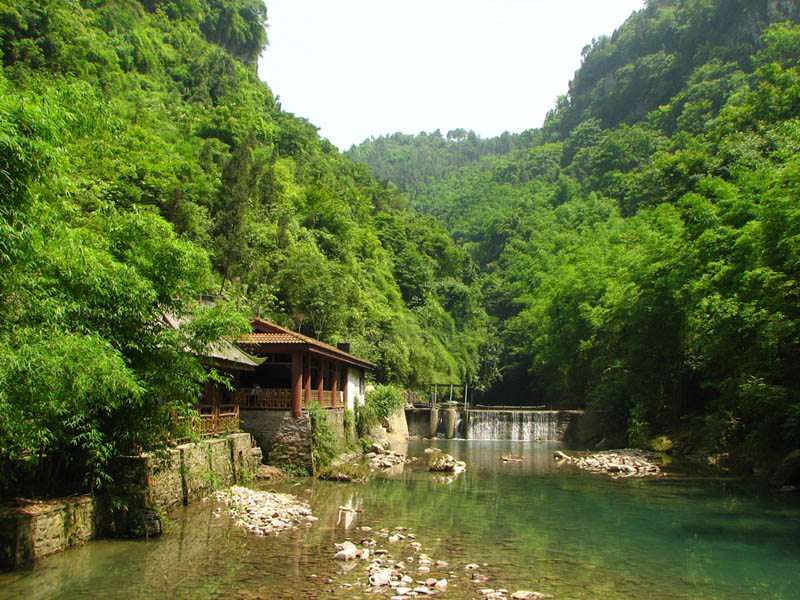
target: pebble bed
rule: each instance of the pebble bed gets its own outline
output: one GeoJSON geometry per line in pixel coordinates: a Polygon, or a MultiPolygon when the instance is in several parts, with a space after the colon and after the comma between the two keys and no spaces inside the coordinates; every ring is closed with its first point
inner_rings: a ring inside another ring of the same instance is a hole
{"type": "MultiPolygon", "coordinates": [[[[238,486],[234,486],[229,489],[218,491],[214,495],[215,499],[226,504],[231,517],[235,519],[235,524],[246,529],[250,533],[261,536],[268,535],[276,535],[284,531],[302,526],[309,526],[318,519],[313,516],[308,504],[293,495],[262,491],[257,491],[238,486]]],[[[223,509],[219,506],[213,514],[218,518],[222,513],[223,509]]]]}
{"type": "MultiPolygon", "coordinates": [[[[452,566],[427,554],[417,536],[405,527],[375,531],[369,526],[357,527],[359,543],[347,540],[335,545],[335,559],[344,565],[336,581],[332,577],[324,580],[327,585],[339,583],[339,589],[365,592],[397,600],[440,595],[450,590],[470,588],[469,595],[477,598],[497,600],[534,600],[552,597],[542,593],[528,590],[511,591],[501,586],[489,587],[491,578],[480,572],[490,565],[472,563],[461,566],[452,566]],[[338,583],[345,578],[354,582],[338,583]]],[[[302,526],[310,527],[315,520],[307,503],[290,494],[258,491],[238,486],[215,492],[214,498],[227,506],[228,512],[237,525],[258,536],[273,535],[302,526]]],[[[218,507],[213,514],[218,518],[223,514],[224,508],[218,507]]],[[[340,511],[353,511],[347,507],[340,507],[340,511]]],[[[310,574],[309,579],[318,579],[318,575],[310,574]]]]}
{"type": "Polygon", "coordinates": [[[587,456],[571,456],[557,450],[554,456],[556,460],[574,465],[589,472],[604,473],[615,478],[638,477],[661,477],[665,475],[657,465],[652,460],[654,456],[639,449],[629,449],[604,451],[591,454],[587,456]]]}
{"type": "MultiPolygon", "coordinates": [[[[393,530],[384,529],[374,532],[371,527],[363,526],[358,528],[362,535],[358,544],[348,540],[336,545],[335,559],[343,562],[342,574],[354,581],[339,584],[340,589],[385,596],[393,600],[407,600],[411,598],[441,595],[455,588],[469,588],[469,596],[497,600],[533,600],[552,597],[539,592],[528,590],[511,591],[502,587],[489,587],[490,578],[480,572],[489,565],[472,563],[461,566],[453,566],[444,561],[435,559],[425,552],[416,535],[404,527],[397,527],[393,530]],[[354,568],[359,562],[363,565],[361,569],[354,568]]],[[[336,582],[329,578],[325,583],[332,584],[336,582]]],[[[318,577],[312,574],[308,577],[313,579],[318,577]]]]}
{"type": "Polygon", "coordinates": [[[387,449],[378,444],[373,444],[370,452],[365,455],[368,460],[370,468],[375,469],[388,469],[397,465],[413,462],[416,459],[409,459],[405,454],[387,449]]]}

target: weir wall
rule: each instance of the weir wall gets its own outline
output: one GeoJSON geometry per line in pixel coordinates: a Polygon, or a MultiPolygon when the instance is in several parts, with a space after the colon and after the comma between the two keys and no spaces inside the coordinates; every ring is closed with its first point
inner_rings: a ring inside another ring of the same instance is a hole
{"type": "Polygon", "coordinates": [[[439,408],[407,408],[405,412],[408,425],[409,437],[427,438],[438,437],[449,439],[511,439],[578,442],[581,435],[580,423],[584,413],[576,410],[543,411],[533,410],[487,410],[465,409],[458,407],[443,407],[439,408]]]}

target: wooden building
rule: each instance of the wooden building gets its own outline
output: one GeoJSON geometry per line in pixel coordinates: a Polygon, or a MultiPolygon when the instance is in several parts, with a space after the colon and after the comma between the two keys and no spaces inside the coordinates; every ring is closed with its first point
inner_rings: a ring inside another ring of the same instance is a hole
{"type": "MultiPolygon", "coordinates": [[[[197,405],[197,417],[193,420],[192,427],[203,436],[239,431],[239,406],[235,401],[235,390],[241,386],[243,374],[252,372],[263,362],[259,358],[249,355],[229,340],[222,339],[209,347],[199,358],[207,369],[212,369],[228,378],[229,386],[212,380],[206,380],[202,397],[197,405]]],[[[178,330],[180,326],[190,321],[190,317],[175,318],[170,315],[164,315],[165,322],[172,328],[178,330]]]]}
{"type": "Polygon", "coordinates": [[[336,347],[282,327],[269,321],[257,318],[252,320],[252,332],[238,340],[239,345],[261,362],[254,369],[241,372],[239,378],[239,386],[234,394],[237,407],[252,409],[290,410],[295,419],[316,400],[323,408],[332,410],[353,409],[355,405],[363,403],[365,388],[365,373],[375,369],[375,364],[349,353],[349,345],[341,344],[336,347]]]}

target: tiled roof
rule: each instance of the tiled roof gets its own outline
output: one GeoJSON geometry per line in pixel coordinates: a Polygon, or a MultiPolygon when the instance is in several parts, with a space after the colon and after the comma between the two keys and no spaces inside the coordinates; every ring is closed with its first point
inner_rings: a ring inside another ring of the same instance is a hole
{"type": "Polygon", "coordinates": [[[340,357],[346,361],[372,369],[376,367],[374,363],[346,352],[336,347],[280,326],[264,319],[255,318],[251,322],[256,332],[244,335],[239,339],[239,343],[246,345],[289,344],[306,344],[310,347],[315,348],[340,357]]]}
{"type": "Polygon", "coordinates": [[[305,343],[305,340],[294,334],[276,333],[252,333],[250,334],[246,334],[239,339],[240,343],[247,344],[291,344],[296,343],[300,344],[305,343]]]}

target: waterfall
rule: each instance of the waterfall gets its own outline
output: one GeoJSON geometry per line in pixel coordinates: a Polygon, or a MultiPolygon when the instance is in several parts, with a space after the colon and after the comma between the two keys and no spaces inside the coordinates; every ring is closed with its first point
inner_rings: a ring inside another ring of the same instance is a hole
{"type": "Polygon", "coordinates": [[[556,441],[560,439],[558,411],[514,411],[500,410],[496,411],[482,410],[471,410],[468,414],[464,434],[465,439],[478,440],[542,441],[556,441]]]}
{"type": "Polygon", "coordinates": [[[466,437],[464,428],[465,426],[465,420],[463,416],[463,412],[459,411],[456,416],[456,421],[454,430],[455,432],[455,437],[463,439],[466,437]]]}

